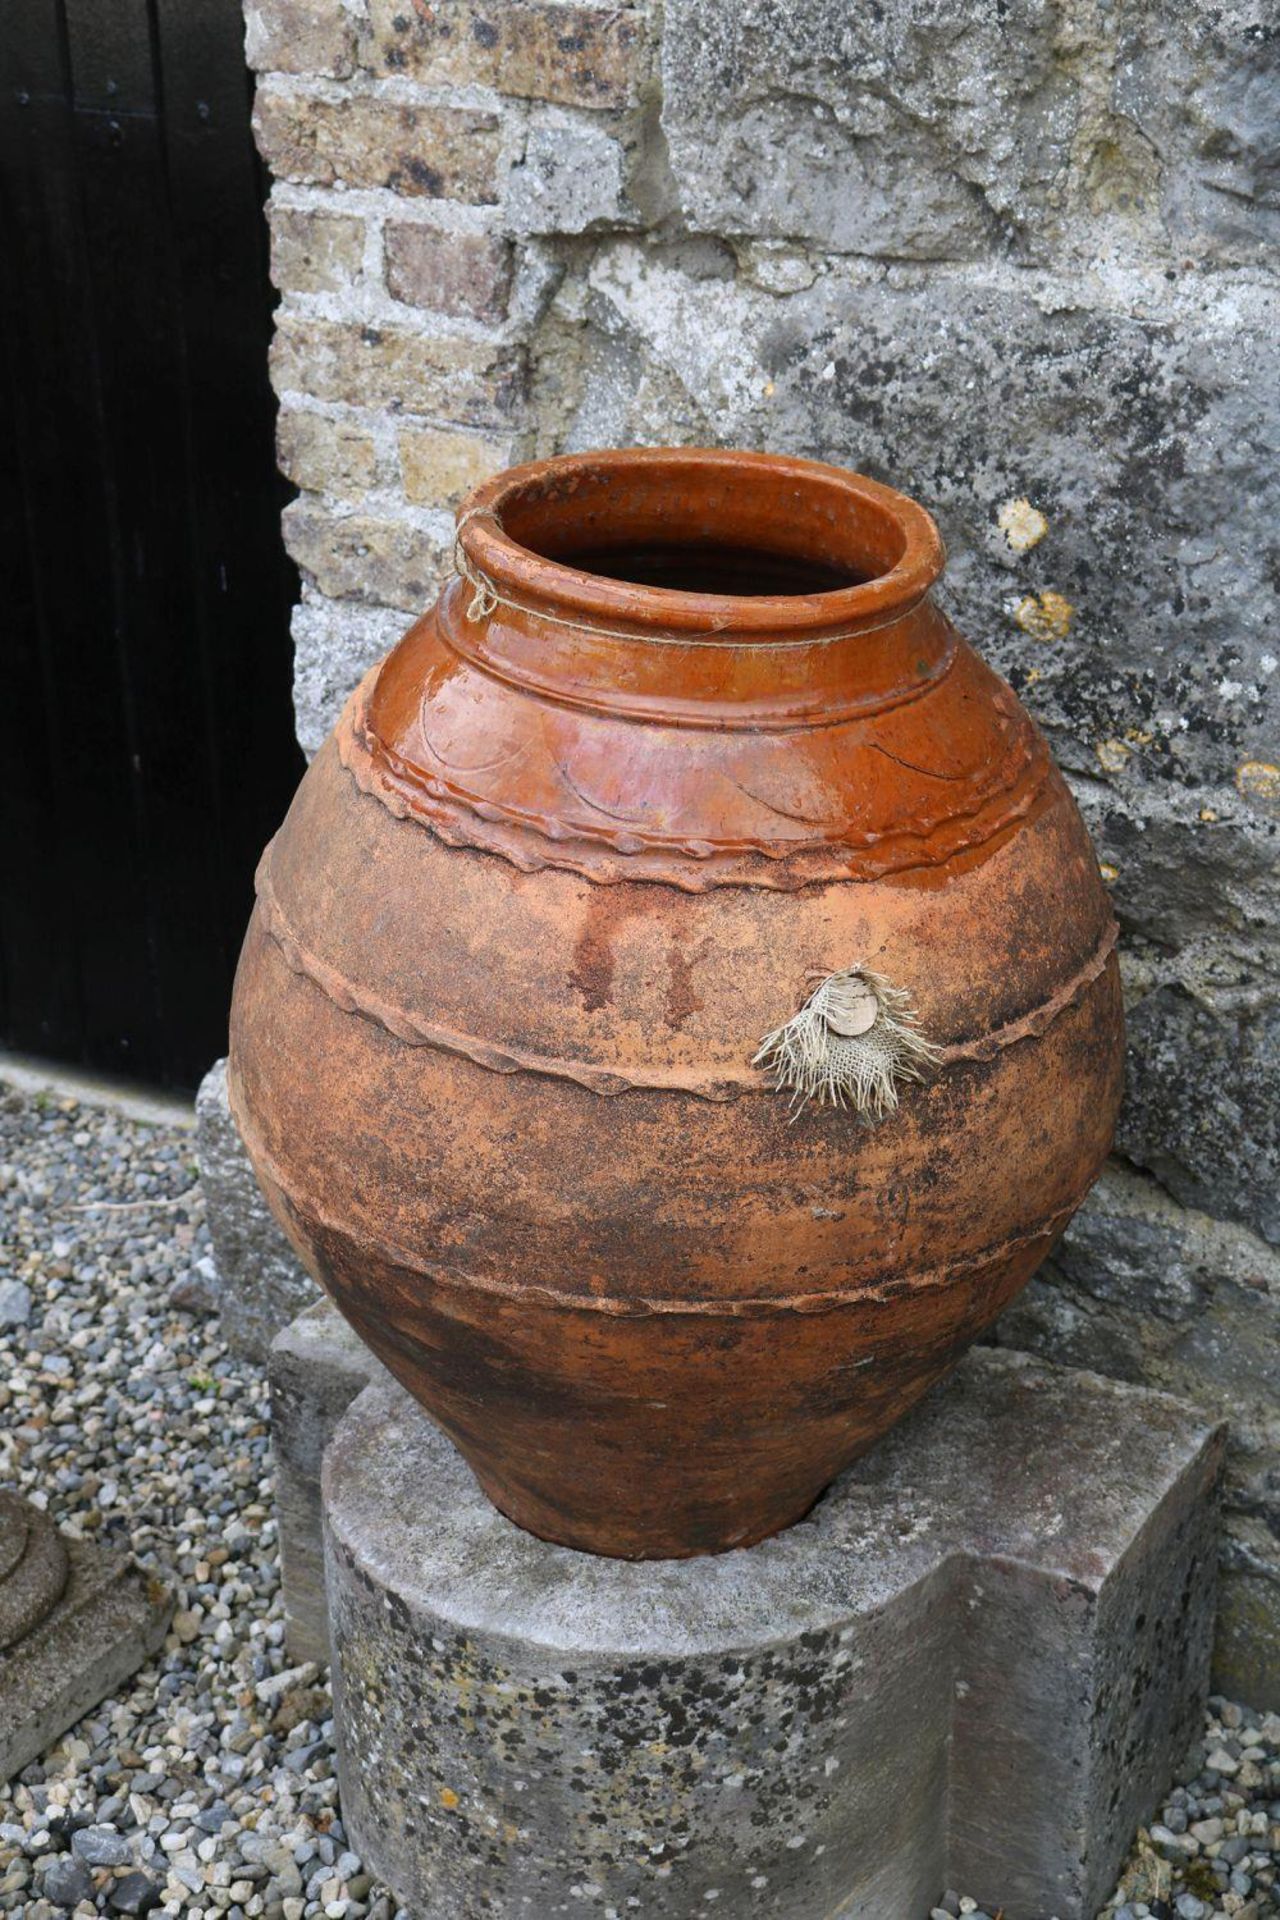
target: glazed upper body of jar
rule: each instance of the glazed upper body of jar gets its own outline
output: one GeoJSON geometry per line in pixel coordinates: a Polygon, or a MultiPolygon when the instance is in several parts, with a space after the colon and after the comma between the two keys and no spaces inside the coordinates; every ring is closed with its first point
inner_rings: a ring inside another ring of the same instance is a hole
{"type": "Polygon", "coordinates": [[[1085,1193],[1108,1148],[1120,1089],[1121,1011],[1110,908],[1080,816],[1033,723],[932,602],[942,545],[922,508],[868,480],[802,461],[692,449],[578,455],[505,474],[473,495],[459,521],[464,573],[355,693],[264,859],[233,1005],[231,1097],[259,1176],[305,1258],[363,1336],[457,1441],[498,1505],[536,1532],[599,1552],[662,1556],[742,1545],[799,1516],[838,1470],[938,1379],[1035,1270],[1085,1193]],[[900,991],[931,1053],[882,1117],[791,1095],[757,1059],[762,1039],[800,1011],[818,980],[859,971],[900,991]]]}

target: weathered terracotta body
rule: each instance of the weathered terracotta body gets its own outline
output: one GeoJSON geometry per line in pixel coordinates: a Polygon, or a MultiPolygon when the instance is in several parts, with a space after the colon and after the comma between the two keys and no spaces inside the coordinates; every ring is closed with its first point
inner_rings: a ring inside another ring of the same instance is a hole
{"type": "Polygon", "coordinates": [[[497,1506],[538,1534],[599,1553],[660,1558],[745,1545],[802,1516],[826,1484],[938,1380],[1024,1285],[1080,1202],[1108,1149],[1121,1086],[1121,1010],[1111,911],[1080,816],[1033,723],[927,597],[943,558],[931,520],[903,497],[827,467],[761,456],[672,451],[577,456],[507,474],[473,496],[461,530],[466,563],[489,597],[458,579],[353,698],[264,858],[233,1004],[231,1089],[235,1112],[265,1189],[309,1265],[365,1339],[457,1442],[497,1506]],[[796,1012],[810,975],[856,962],[908,989],[942,1059],[880,1124],[811,1104],[798,1116],[752,1059],[762,1035],[796,1012]]]}

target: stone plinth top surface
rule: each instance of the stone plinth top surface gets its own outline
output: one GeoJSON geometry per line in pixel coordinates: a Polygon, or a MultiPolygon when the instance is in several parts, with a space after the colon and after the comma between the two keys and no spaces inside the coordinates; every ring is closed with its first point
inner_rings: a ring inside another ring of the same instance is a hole
{"type": "Polygon", "coordinates": [[[391,1590],[429,1598],[433,1610],[463,1627],[575,1653],[674,1653],[733,1648],[847,1620],[851,1610],[871,1611],[955,1555],[1017,1561],[1096,1593],[1151,1512],[1209,1443],[1211,1428],[1174,1400],[1097,1377],[1039,1365],[1015,1354],[982,1348],[968,1355],[949,1382],[834,1485],[805,1521],[748,1550],[682,1561],[635,1563],[602,1559],[544,1542],[514,1526],[492,1506],[451,1444],[426,1422],[413,1401],[385,1378],[365,1393],[359,1422],[340,1428],[325,1460],[330,1522],[358,1549],[363,1565],[391,1590]],[[421,1513],[429,1500],[432,1526],[386,1525],[387,1517],[421,1513]]]}

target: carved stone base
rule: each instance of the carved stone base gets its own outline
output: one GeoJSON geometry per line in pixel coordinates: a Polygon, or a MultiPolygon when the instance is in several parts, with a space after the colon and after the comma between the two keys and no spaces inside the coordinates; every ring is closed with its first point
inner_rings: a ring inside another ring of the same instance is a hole
{"type": "Polygon", "coordinates": [[[0,1782],[20,1771],[133,1673],[163,1641],[173,1609],[173,1595],[163,1583],[136,1568],[126,1554],[108,1552],[61,1536],[45,1515],[12,1495],[0,1495],[0,1782]]]}
{"type": "Polygon", "coordinates": [[[64,1541],[48,1515],[13,1493],[0,1492],[0,1653],[12,1647],[49,1615],[63,1594],[69,1577],[69,1559],[64,1541]]]}

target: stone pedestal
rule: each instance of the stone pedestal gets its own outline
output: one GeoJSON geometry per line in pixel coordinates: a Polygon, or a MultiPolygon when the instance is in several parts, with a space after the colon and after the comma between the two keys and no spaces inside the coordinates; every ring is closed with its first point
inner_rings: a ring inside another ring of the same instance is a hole
{"type": "Polygon", "coordinates": [[[375,1378],[386,1378],[384,1369],[326,1298],[298,1316],[272,1343],[269,1360],[273,1466],[288,1650],[295,1661],[330,1661],[323,1558],[321,1475],[324,1452],[341,1418],[357,1395],[375,1378]]]}
{"type": "Polygon", "coordinates": [[[775,1920],[921,1920],[946,1885],[963,1887],[1009,1920],[1087,1920],[1109,1893],[1126,1848],[1197,1731],[1208,1676],[1222,1435],[1168,1398],[988,1350],[970,1354],[951,1381],[832,1488],[807,1521],[750,1550],[682,1563],[623,1564],[556,1548],[518,1530],[489,1505],[454,1449],[385,1375],[355,1398],[326,1449],[323,1478],[327,1584],[344,1818],[354,1847],[419,1920],[553,1920],[554,1915],[773,1916],[775,1920]]]}
{"type": "Polygon", "coordinates": [[[225,1060],[219,1060],[205,1076],[196,1098],[196,1154],[219,1281],[221,1322],[226,1340],[235,1352],[260,1361],[266,1359],[273,1338],[318,1297],[318,1289],[302,1265],[264,1199],[228,1105],[225,1060]]]}

